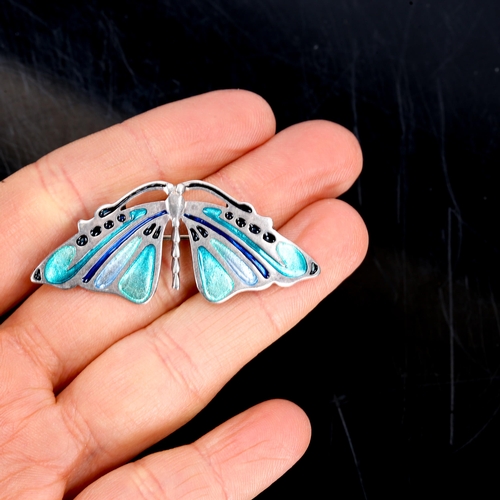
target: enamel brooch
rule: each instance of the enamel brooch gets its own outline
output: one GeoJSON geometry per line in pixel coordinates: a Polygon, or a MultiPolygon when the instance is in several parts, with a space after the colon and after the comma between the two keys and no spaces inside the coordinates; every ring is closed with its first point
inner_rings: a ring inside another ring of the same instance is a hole
{"type": "Polygon", "coordinates": [[[321,272],[318,264],[300,248],[273,229],[272,219],[258,215],[252,205],[235,200],[215,186],[206,182],[194,180],[176,185],[161,181],[147,183],[133,190],[115,203],[102,206],[97,209],[92,219],[79,221],[77,233],[44,259],[32,274],[31,281],[40,284],[48,284],[67,289],[78,286],[95,291],[117,294],[137,304],[145,303],[151,298],[157,287],[162,259],[163,239],[171,239],[171,260],[172,288],[180,288],[180,241],[189,238],[196,285],[206,299],[215,303],[223,302],[239,292],[265,289],[274,283],[281,286],[289,286],[301,280],[317,276],[321,272]],[[167,196],[165,200],[128,206],[133,198],[150,191],[164,191],[167,196]],[[184,193],[191,190],[206,191],[220,200],[222,204],[185,200],[184,193]],[[181,234],[181,221],[187,229],[187,234],[181,234]],[[170,236],[163,236],[169,221],[170,236]]]}

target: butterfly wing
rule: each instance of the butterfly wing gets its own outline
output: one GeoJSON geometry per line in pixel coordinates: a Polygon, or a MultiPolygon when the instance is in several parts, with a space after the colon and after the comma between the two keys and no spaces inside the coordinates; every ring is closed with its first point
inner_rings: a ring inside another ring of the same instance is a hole
{"type": "Polygon", "coordinates": [[[142,186],[114,204],[100,207],[90,220],[78,221],[78,233],[64,243],[39,264],[31,278],[33,282],[50,284],[65,289],[79,286],[91,290],[117,294],[135,303],[143,303],[149,300],[157,287],[161,262],[163,234],[169,218],[164,201],[147,203],[127,208],[124,203],[133,195],[149,190],[142,186]]]}
{"type": "Polygon", "coordinates": [[[227,207],[201,202],[186,202],[183,220],[189,231],[193,264],[196,281],[199,291],[211,302],[221,302],[242,291],[258,290],[269,287],[273,283],[283,286],[289,286],[301,280],[317,276],[320,271],[318,264],[300,248],[273,229],[272,219],[258,215],[251,205],[237,202],[218,190],[227,207]]]}

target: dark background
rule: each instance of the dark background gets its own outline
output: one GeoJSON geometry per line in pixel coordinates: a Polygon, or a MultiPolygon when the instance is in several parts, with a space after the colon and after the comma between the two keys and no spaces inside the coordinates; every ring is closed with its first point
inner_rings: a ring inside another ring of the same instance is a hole
{"type": "Polygon", "coordinates": [[[59,146],[158,105],[215,89],[237,87],[259,92],[275,110],[279,129],[304,120],[322,118],[339,122],[359,136],[366,164],[361,178],[344,198],[358,209],[368,225],[371,241],[368,255],[361,268],[292,331],[243,369],[195,420],[159,445],[166,447],[191,441],[222,421],[256,403],[271,398],[288,398],[302,407],[311,419],[313,431],[311,447],[298,465],[258,498],[425,499],[472,495],[476,498],[498,498],[500,409],[499,208],[498,190],[500,97],[500,3],[496,0],[431,1],[375,0],[183,0],[139,2],[53,1],[4,0],[0,8],[0,174],[1,178],[59,146]],[[326,328],[314,329],[315,320],[326,321],[326,328]]]}

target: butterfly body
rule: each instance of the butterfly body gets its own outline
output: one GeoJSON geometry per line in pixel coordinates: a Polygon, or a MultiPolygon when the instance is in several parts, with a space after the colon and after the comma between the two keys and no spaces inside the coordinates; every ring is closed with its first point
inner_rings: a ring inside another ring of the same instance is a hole
{"type": "Polygon", "coordinates": [[[92,219],[79,222],[77,233],[41,262],[32,275],[32,282],[49,284],[62,288],[82,287],[91,290],[117,294],[135,303],[146,303],[156,290],[161,266],[163,237],[167,224],[171,222],[171,268],[173,289],[180,289],[180,259],[181,222],[187,227],[197,288],[210,302],[221,302],[242,291],[263,289],[275,283],[281,286],[288,286],[300,280],[318,275],[319,267],[306,253],[273,229],[271,218],[259,216],[250,204],[238,202],[216,187],[203,181],[191,181],[176,185],[159,181],[140,186],[113,204],[101,206],[92,219]],[[127,208],[127,202],[143,192],[161,190],[167,194],[166,200],[140,204],[127,208]],[[188,190],[204,190],[223,201],[225,205],[185,200],[184,193],[188,190]]]}

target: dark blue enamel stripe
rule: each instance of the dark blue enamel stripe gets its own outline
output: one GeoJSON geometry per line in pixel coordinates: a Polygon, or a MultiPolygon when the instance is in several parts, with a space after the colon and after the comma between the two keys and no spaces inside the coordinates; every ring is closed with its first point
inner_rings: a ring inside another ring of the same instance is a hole
{"type": "Polygon", "coordinates": [[[245,248],[238,242],[229,235],[220,229],[209,222],[203,219],[193,215],[184,213],[184,216],[192,220],[202,224],[216,232],[218,234],[222,236],[227,240],[241,252],[257,269],[263,277],[267,279],[270,275],[268,270],[264,267],[262,263],[258,260],[245,248]]]}
{"type": "Polygon", "coordinates": [[[145,225],[146,225],[151,221],[159,217],[168,213],[166,210],[164,210],[146,219],[130,230],[111,246],[97,261],[82,279],[83,283],[88,283],[94,276],[99,269],[110,256],[127,240],[136,232],[145,225]]]}

